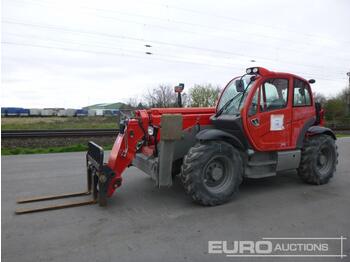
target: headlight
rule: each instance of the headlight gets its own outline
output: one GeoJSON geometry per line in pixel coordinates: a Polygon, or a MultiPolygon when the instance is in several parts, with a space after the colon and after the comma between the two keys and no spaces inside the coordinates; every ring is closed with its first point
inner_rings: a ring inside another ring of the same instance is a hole
{"type": "Polygon", "coordinates": [[[258,74],[259,72],[259,68],[258,67],[255,67],[251,68],[247,68],[246,70],[246,74],[258,74]]]}
{"type": "Polygon", "coordinates": [[[153,136],[154,132],[154,127],[152,126],[148,126],[148,135],[153,136]]]}

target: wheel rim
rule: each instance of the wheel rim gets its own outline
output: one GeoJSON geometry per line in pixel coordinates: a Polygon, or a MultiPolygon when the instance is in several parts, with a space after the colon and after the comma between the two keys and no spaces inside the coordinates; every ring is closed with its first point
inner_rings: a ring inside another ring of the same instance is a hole
{"type": "Polygon", "coordinates": [[[316,162],[316,166],[321,176],[324,176],[328,174],[332,169],[333,164],[334,160],[334,155],[331,149],[327,145],[323,145],[320,149],[317,158],[316,162]]]}
{"type": "Polygon", "coordinates": [[[233,174],[231,166],[228,161],[227,157],[223,156],[215,156],[207,163],[204,169],[204,179],[203,181],[205,186],[209,191],[214,192],[222,191],[227,187],[231,186],[231,185],[233,178],[233,174]]]}

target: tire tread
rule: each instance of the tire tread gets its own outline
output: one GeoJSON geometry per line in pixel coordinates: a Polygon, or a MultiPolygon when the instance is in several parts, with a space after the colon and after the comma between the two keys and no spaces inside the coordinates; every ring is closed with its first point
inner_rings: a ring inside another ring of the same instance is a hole
{"type": "Polygon", "coordinates": [[[336,167],[338,163],[338,155],[337,146],[333,138],[328,135],[323,134],[319,135],[305,138],[304,143],[301,154],[301,159],[300,164],[298,169],[297,169],[299,177],[305,182],[310,184],[319,185],[325,184],[329,182],[329,181],[333,176],[336,170],[336,167]],[[334,146],[335,154],[335,162],[333,170],[326,176],[322,179],[318,176],[316,171],[313,166],[315,155],[317,155],[319,146],[324,143],[329,143],[334,146]]]}
{"type": "Polygon", "coordinates": [[[203,143],[199,142],[192,147],[184,158],[180,177],[186,193],[190,195],[194,202],[207,206],[211,206],[218,205],[224,203],[228,201],[238,192],[238,188],[242,181],[242,177],[243,165],[239,151],[226,142],[220,141],[209,141],[211,142],[203,143]],[[202,167],[204,167],[209,156],[214,154],[218,152],[226,151],[227,150],[231,150],[233,158],[232,160],[235,168],[239,174],[235,176],[236,178],[235,185],[232,191],[232,194],[225,198],[215,197],[209,195],[203,190],[201,188],[198,181],[199,176],[199,172],[201,172],[202,167]]]}

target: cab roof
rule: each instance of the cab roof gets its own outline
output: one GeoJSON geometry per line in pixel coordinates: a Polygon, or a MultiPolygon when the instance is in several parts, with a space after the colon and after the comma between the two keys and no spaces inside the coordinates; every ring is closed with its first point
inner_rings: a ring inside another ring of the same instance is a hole
{"type": "Polygon", "coordinates": [[[251,67],[246,69],[246,73],[250,75],[259,75],[265,77],[294,77],[305,81],[309,83],[309,81],[304,78],[294,74],[282,72],[277,72],[271,71],[263,67],[251,67]]]}

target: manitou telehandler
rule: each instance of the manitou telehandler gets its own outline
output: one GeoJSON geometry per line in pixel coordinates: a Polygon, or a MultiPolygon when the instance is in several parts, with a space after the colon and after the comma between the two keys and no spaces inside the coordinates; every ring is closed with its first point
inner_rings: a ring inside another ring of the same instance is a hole
{"type": "Polygon", "coordinates": [[[88,187],[86,192],[33,198],[17,201],[21,203],[92,194],[92,200],[39,208],[17,210],[17,214],[96,203],[105,206],[115,190],[122,185],[122,174],[127,167],[134,166],[151,176],[157,186],[171,186],[173,177],[179,173],[186,192],[199,204],[212,206],[226,202],[236,195],[243,178],[258,178],[274,176],[280,171],[295,169],[302,180],[308,183],[317,185],[326,184],[335,173],[338,157],[335,134],[329,129],[324,127],[323,111],[318,103],[315,103],[310,86],[315,80],[306,80],[294,74],[273,72],[261,67],[255,67],[246,69],[246,74],[235,78],[229,82],[220,95],[216,108],[154,108],[147,110],[137,110],[133,118],[123,120],[120,124],[120,129],[107,163],[104,163],[104,153],[102,148],[91,141],[86,157],[88,187]]]}

